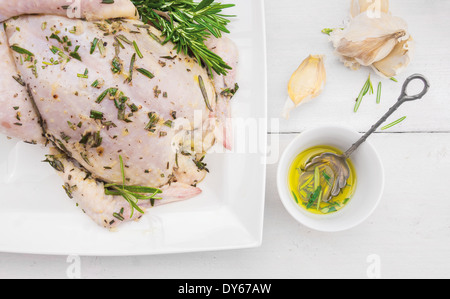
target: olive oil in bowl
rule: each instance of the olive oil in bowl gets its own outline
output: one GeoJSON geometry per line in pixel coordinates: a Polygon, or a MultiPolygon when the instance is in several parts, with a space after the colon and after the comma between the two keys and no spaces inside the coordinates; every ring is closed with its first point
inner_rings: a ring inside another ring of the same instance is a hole
{"type": "Polygon", "coordinates": [[[355,169],[350,159],[347,161],[350,169],[350,175],[347,181],[347,185],[341,191],[337,196],[333,197],[330,195],[332,183],[335,176],[333,169],[327,165],[323,165],[316,167],[313,171],[305,172],[305,165],[313,158],[327,152],[329,153],[342,154],[341,150],[328,146],[317,146],[306,150],[299,154],[294,160],[289,170],[288,180],[293,199],[300,207],[311,213],[321,215],[325,215],[337,212],[346,206],[351,199],[355,191],[357,182],[355,169]]]}

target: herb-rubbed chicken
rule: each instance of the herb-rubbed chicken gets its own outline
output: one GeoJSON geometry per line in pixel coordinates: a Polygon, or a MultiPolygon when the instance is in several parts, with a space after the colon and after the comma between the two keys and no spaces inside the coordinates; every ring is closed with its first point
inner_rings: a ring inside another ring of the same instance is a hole
{"type": "MultiPolygon", "coordinates": [[[[1,61],[8,73],[0,75],[6,80],[11,92],[17,93],[19,98],[8,113],[0,112],[3,133],[34,143],[50,144],[54,147],[46,159],[62,176],[67,194],[76,201],[78,206],[97,223],[105,227],[113,227],[127,220],[139,218],[147,207],[193,197],[201,192],[197,186],[209,171],[203,161],[207,150],[218,140],[223,140],[225,147],[230,148],[230,138],[221,136],[225,126],[224,121],[229,112],[229,100],[235,92],[234,71],[225,79],[216,74],[216,80],[222,80],[220,86],[215,86],[211,76],[195,59],[174,50],[174,44],[164,42],[161,32],[149,25],[132,19],[136,14],[128,7],[129,1],[118,1],[108,9],[95,10],[92,1],[81,1],[93,5],[84,9],[81,18],[98,19],[123,16],[128,18],[89,21],[49,15],[23,16],[5,21],[5,31],[0,33],[0,51],[6,52],[1,61]],[[126,7],[122,13],[117,13],[119,6],[126,7]],[[28,128],[23,131],[16,127],[28,128]]],[[[22,14],[42,12],[32,5],[26,6],[27,1],[18,1],[20,5],[12,11],[0,1],[0,14],[7,17],[22,14]]],[[[237,65],[237,53],[226,53],[229,65],[237,65]]],[[[12,103],[11,97],[1,97],[4,107],[12,103]]],[[[44,1],[52,7],[59,7],[59,1],[44,1]]],[[[2,89],[7,85],[2,79],[2,89]]],[[[58,15],[59,9],[51,12],[58,15]]]]}
{"type": "Polygon", "coordinates": [[[123,18],[138,19],[138,13],[134,5],[128,0],[41,0],[0,0],[0,22],[4,21],[12,17],[28,14],[42,14],[66,16],[70,18],[83,18],[89,20],[95,20],[115,18],[123,18]]]}

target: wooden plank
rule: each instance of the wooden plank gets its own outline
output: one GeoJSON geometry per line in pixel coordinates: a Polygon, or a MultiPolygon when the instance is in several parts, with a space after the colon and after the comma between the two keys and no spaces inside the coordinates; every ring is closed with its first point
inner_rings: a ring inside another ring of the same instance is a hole
{"type": "Polygon", "coordinates": [[[333,48],[326,35],[321,33],[322,29],[328,27],[339,27],[348,14],[350,1],[325,0],[321,1],[301,1],[280,0],[276,1],[266,1],[266,10],[268,45],[268,79],[269,117],[276,118],[281,117],[282,108],[287,97],[287,81],[304,58],[311,54],[326,54],[327,84],[322,94],[312,102],[304,105],[292,114],[289,121],[280,119],[281,132],[297,132],[326,123],[346,124],[360,131],[365,131],[394,104],[400,93],[401,85],[405,78],[414,73],[422,73],[428,77],[432,86],[428,95],[420,102],[408,103],[392,116],[392,121],[406,115],[408,119],[394,130],[402,132],[429,131],[450,132],[450,119],[448,93],[450,89],[450,64],[446,58],[450,44],[450,39],[446,38],[450,20],[447,15],[450,10],[450,1],[401,0],[391,1],[391,12],[405,19],[409,25],[410,31],[416,42],[416,54],[410,66],[397,78],[399,83],[380,78],[366,67],[356,72],[346,68],[333,53],[333,48]],[[357,113],[353,112],[355,100],[370,72],[375,86],[381,81],[383,85],[382,104],[376,105],[376,95],[366,97],[357,113]]]}
{"type": "MultiPolygon", "coordinates": [[[[448,277],[450,266],[450,219],[448,215],[450,204],[448,171],[450,167],[450,134],[407,134],[375,134],[370,140],[379,152],[385,167],[386,179],[385,191],[380,206],[370,218],[359,226],[348,231],[330,234],[313,231],[297,223],[285,210],[279,199],[276,184],[276,165],[268,165],[265,229],[264,241],[261,250],[254,256],[258,259],[273,260],[275,255],[283,266],[274,264],[269,277],[314,278],[335,278],[339,277],[366,278],[370,264],[366,260],[374,255],[380,258],[381,278],[415,278],[448,277]]],[[[280,135],[281,148],[285,148],[297,134],[280,135]]]]}

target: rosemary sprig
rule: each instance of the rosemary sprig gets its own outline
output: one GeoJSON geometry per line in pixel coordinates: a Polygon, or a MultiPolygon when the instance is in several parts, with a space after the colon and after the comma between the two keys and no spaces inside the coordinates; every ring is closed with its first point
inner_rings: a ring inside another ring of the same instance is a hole
{"type": "Polygon", "coordinates": [[[218,38],[222,36],[222,32],[229,33],[226,27],[230,21],[228,18],[233,16],[221,14],[223,10],[234,6],[234,4],[223,4],[214,2],[214,0],[204,0],[199,3],[189,0],[173,0],[169,1],[161,0],[132,0],[140,14],[143,22],[152,25],[162,32],[162,36],[166,39],[160,43],[165,44],[170,41],[174,43],[177,51],[196,58],[199,63],[203,63],[207,67],[211,74],[213,69],[217,74],[225,75],[232,68],[225,63],[221,57],[217,55],[207,48],[204,41],[212,35],[218,38]]]}
{"type": "Polygon", "coordinates": [[[162,198],[155,197],[163,192],[160,189],[148,187],[140,186],[126,186],[126,179],[123,160],[122,155],[119,155],[119,159],[122,178],[122,184],[107,184],[104,186],[105,190],[105,195],[122,196],[130,205],[131,209],[131,213],[130,218],[132,218],[134,214],[134,210],[138,211],[139,213],[144,214],[145,212],[139,207],[138,202],[140,200],[150,200],[152,204],[156,200],[162,198]]]}

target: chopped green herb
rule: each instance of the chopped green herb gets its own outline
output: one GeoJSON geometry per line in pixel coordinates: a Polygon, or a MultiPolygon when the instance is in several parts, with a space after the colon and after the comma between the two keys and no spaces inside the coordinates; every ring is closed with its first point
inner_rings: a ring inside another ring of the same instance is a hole
{"type": "Polygon", "coordinates": [[[163,124],[166,126],[170,128],[172,128],[173,124],[173,121],[169,120],[168,120],[163,124]]]}
{"type": "Polygon", "coordinates": [[[103,119],[103,115],[105,115],[103,113],[95,110],[91,110],[90,113],[90,118],[94,119],[99,120],[103,119]]]}
{"type": "Polygon", "coordinates": [[[138,68],[137,70],[136,68],[137,71],[150,79],[153,79],[155,77],[152,73],[147,70],[142,68],[138,68]]]}
{"type": "Polygon", "coordinates": [[[90,166],[93,167],[93,166],[89,160],[89,159],[86,153],[82,152],[80,152],[80,155],[85,162],[90,166]]]}
{"type": "MultiPolygon", "coordinates": [[[[132,45],[133,43],[133,42],[127,39],[124,35],[121,34],[116,36],[117,39],[122,41],[126,43],[127,44],[132,45]]],[[[123,46],[122,44],[122,48],[124,48],[123,46]]]]}
{"type": "Polygon", "coordinates": [[[314,189],[317,189],[320,185],[320,178],[319,167],[315,167],[314,180],[314,189]]]}
{"type": "Polygon", "coordinates": [[[319,196],[319,198],[317,204],[317,210],[319,210],[321,201],[322,200],[323,192],[321,189],[319,196]]]}
{"type": "Polygon", "coordinates": [[[203,79],[200,74],[198,77],[198,80],[199,84],[204,100],[206,105],[208,109],[212,112],[213,112],[213,110],[210,104],[208,96],[204,83],[203,79]]]}
{"type": "Polygon", "coordinates": [[[91,87],[97,87],[99,83],[98,79],[97,81],[96,79],[91,85],[91,87]]]}
{"type": "Polygon", "coordinates": [[[24,86],[25,86],[25,83],[22,79],[20,75],[16,76],[13,75],[12,78],[21,85],[24,86]]]}
{"type": "Polygon", "coordinates": [[[77,77],[82,78],[83,78],[87,79],[88,77],[88,69],[86,68],[84,73],[82,74],[77,74],[77,77]]]}
{"type": "Polygon", "coordinates": [[[149,114],[148,112],[148,116],[150,120],[148,124],[146,125],[145,130],[146,130],[153,133],[156,131],[156,126],[160,119],[159,119],[158,115],[154,112],[150,112],[149,114]]]}
{"type": "Polygon", "coordinates": [[[68,197],[72,199],[73,197],[72,193],[73,193],[77,188],[76,184],[75,186],[71,186],[67,183],[66,183],[62,186],[68,196],[68,197]]]}
{"type": "MultiPolygon", "coordinates": [[[[370,78],[370,74],[369,77],[365,83],[359,95],[358,96],[355,106],[354,110],[355,114],[358,110],[362,101],[363,97],[368,93],[371,88],[372,84],[370,78]]],[[[372,86],[372,90],[373,92],[373,88],[372,86]]]]}
{"type": "Polygon", "coordinates": [[[46,159],[43,161],[41,162],[46,162],[56,170],[60,172],[64,172],[64,167],[63,163],[59,160],[53,155],[45,155],[46,159]]]}
{"type": "MultiPolygon", "coordinates": [[[[163,192],[160,189],[148,187],[140,186],[125,186],[126,179],[124,166],[123,159],[121,155],[119,155],[119,159],[120,167],[122,178],[122,185],[116,184],[105,184],[105,195],[122,196],[130,205],[131,209],[131,213],[130,218],[132,218],[134,214],[134,210],[136,210],[142,214],[145,212],[139,207],[138,202],[140,200],[150,200],[151,204],[155,199],[162,199],[155,197],[163,192]]],[[[118,215],[122,217],[123,211],[122,209],[118,215]]]]}
{"type": "Polygon", "coordinates": [[[198,170],[203,171],[203,170],[209,173],[209,170],[206,168],[207,164],[203,162],[203,161],[205,157],[204,155],[200,160],[197,161],[195,158],[193,161],[196,165],[198,169],[198,170]]]}
{"type": "Polygon", "coordinates": [[[114,217],[119,220],[122,221],[124,221],[124,217],[121,215],[117,213],[113,213],[113,217],[114,217]]]}
{"type": "Polygon", "coordinates": [[[311,208],[311,207],[318,198],[322,189],[322,187],[321,186],[317,186],[319,187],[315,189],[314,193],[312,193],[306,207],[307,209],[311,208]]]}
{"type": "Polygon", "coordinates": [[[233,97],[239,89],[239,87],[238,83],[236,83],[233,89],[227,88],[222,91],[221,94],[223,96],[233,97]]]}
{"type": "Polygon", "coordinates": [[[321,32],[325,34],[330,35],[334,30],[335,29],[328,28],[324,28],[321,32]]]}
{"type": "Polygon", "coordinates": [[[34,54],[27,50],[16,45],[12,45],[10,48],[14,51],[20,54],[24,54],[30,56],[34,56],[34,54]]]}
{"type": "Polygon", "coordinates": [[[331,181],[331,177],[324,171],[323,170],[322,175],[326,181],[330,186],[332,185],[330,179],[331,181]]]}
{"type": "Polygon", "coordinates": [[[119,73],[121,73],[122,69],[122,64],[118,56],[115,56],[112,61],[112,69],[111,69],[114,74],[119,73]]]}
{"type": "Polygon", "coordinates": [[[297,204],[299,203],[298,198],[294,191],[292,191],[293,196],[297,204]]]}
{"type": "Polygon", "coordinates": [[[49,38],[51,39],[55,39],[56,40],[60,43],[64,43],[63,42],[60,38],[59,36],[54,33],[52,33],[49,38]]]}
{"type": "Polygon", "coordinates": [[[104,48],[104,44],[102,40],[99,40],[97,43],[98,48],[101,56],[104,56],[106,51],[105,46],[104,48]]]}
{"type": "Polygon", "coordinates": [[[93,54],[95,50],[95,49],[97,46],[98,40],[99,42],[98,38],[94,38],[93,42],[91,43],[90,54],[93,54]]]}
{"type": "Polygon", "coordinates": [[[89,146],[93,148],[96,148],[100,146],[102,142],[102,138],[100,132],[101,131],[99,131],[92,133],[93,132],[88,132],[84,135],[82,137],[80,141],[78,142],[81,144],[89,146]]]}
{"type": "Polygon", "coordinates": [[[377,90],[377,94],[376,103],[379,104],[380,104],[381,98],[382,84],[383,83],[379,82],[377,90]]]}
{"type": "Polygon", "coordinates": [[[402,122],[406,119],[406,116],[405,116],[401,118],[381,128],[381,130],[385,130],[390,128],[402,122]]]}
{"type": "Polygon", "coordinates": [[[96,103],[101,103],[108,94],[113,95],[111,96],[115,96],[118,90],[117,88],[109,88],[107,89],[97,98],[96,103]]]}
{"type": "Polygon", "coordinates": [[[82,61],[81,57],[78,52],[71,52],[70,54],[69,52],[69,56],[77,60],[82,61]]]}
{"type": "Polygon", "coordinates": [[[132,104],[128,104],[128,105],[132,112],[136,112],[140,109],[133,103],[132,104]]]}
{"type": "Polygon", "coordinates": [[[154,39],[154,40],[160,44],[163,44],[163,42],[154,34],[148,29],[147,30],[148,35],[154,39]]]}
{"type": "Polygon", "coordinates": [[[134,67],[135,62],[136,58],[136,54],[135,52],[132,56],[130,63],[129,70],[129,75],[126,81],[129,83],[133,80],[132,79],[134,67]]]}
{"type": "Polygon", "coordinates": [[[133,45],[137,55],[138,55],[142,60],[143,56],[140,50],[139,49],[139,48],[136,42],[134,41],[133,40],[133,45]]]}

